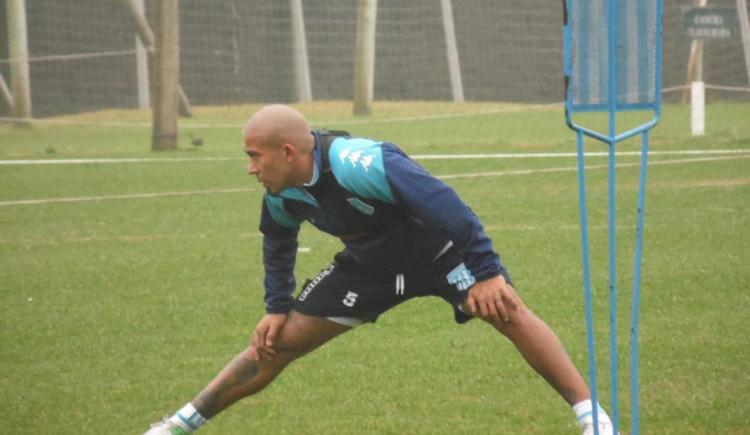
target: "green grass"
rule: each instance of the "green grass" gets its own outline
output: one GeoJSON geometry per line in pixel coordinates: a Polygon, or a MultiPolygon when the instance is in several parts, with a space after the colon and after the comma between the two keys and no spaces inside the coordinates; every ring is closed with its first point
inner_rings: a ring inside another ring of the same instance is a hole
{"type": "MultiPolygon", "coordinates": [[[[0,404],[4,417],[2,433],[139,433],[192,398],[247,342],[249,333],[263,313],[261,239],[257,231],[261,190],[246,176],[238,127],[253,107],[201,110],[183,126],[180,150],[156,157],[238,156],[237,160],[67,165],[0,166],[0,201],[245,188],[242,192],[99,200],[0,207],[0,404]],[[190,150],[187,131],[203,136],[207,144],[190,150]]],[[[354,330],[294,364],[262,394],[242,401],[207,425],[206,434],[364,434],[499,433],[542,434],[577,433],[570,409],[529,369],[508,342],[478,321],[456,327],[449,307],[435,298],[407,303],[382,316],[377,323],[354,330]]],[[[750,348],[748,340],[750,301],[750,158],[653,165],[649,169],[641,310],[641,429],[648,434],[750,433],[750,348]]],[[[452,179],[450,183],[483,220],[525,300],[561,337],[578,368],[586,370],[576,175],[574,171],[452,179]]],[[[381,118],[406,118],[425,112],[423,104],[379,104],[371,123],[353,124],[342,102],[301,107],[315,123],[335,122],[360,134],[396,140],[412,153],[467,152],[571,151],[573,142],[557,108],[481,105],[480,110],[515,110],[506,114],[405,122],[380,122],[381,118]]],[[[44,125],[23,129],[0,125],[0,158],[148,157],[149,128],[44,125]]],[[[606,324],[606,169],[591,169],[588,176],[602,402],[609,406],[606,324]]],[[[622,167],[618,173],[620,327],[623,425],[629,429],[627,328],[637,167],[622,167]]],[[[655,150],[736,148],[750,151],[749,110],[738,105],[722,112],[705,138],[690,139],[669,115],[653,134],[655,150]]],[[[514,160],[422,161],[427,168],[439,175],[572,167],[575,159],[567,158],[514,160]]],[[[341,246],[338,241],[304,226],[299,243],[312,251],[298,254],[297,281],[315,274],[341,246]]],[[[76,116],[75,120],[146,122],[149,114],[124,111],[76,116]]],[[[430,114],[478,110],[434,105],[430,114]]],[[[652,161],[687,158],[683,156],[654,156],[652,161]]],[[[603,164],[605,159],[591,158],[589,165],[603,164]]],[[[620,157],[617,162],[634,162],[635,157],[620,157]]],[[[638,143],[625,143],[624,149],[637,149],[638,143]]]]}

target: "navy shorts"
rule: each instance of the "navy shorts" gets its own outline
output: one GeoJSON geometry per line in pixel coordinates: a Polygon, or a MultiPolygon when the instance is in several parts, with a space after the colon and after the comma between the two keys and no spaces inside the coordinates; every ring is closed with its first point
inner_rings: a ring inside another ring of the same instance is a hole
{"type": "MultiPolygon", "coordinates": [[[[305,282],[292,308],[303,314],[319,317],[354,319],[364,322],[375,322],[380,314],[414,297],[431,296],[441,297],[453,307],[456,323],[465,323],[473,317],[458,308],[465,301],[469,289],[474,282],[474,278],[459,258],[455,249],[451,249],[440,258],[428,266],[398,274],[379,273],[358,263],[344,251],[336,254],[333,261],[316,276],[305,282]]],[[[506,270],[501,267],[501,273],[507,282],[512,283],[506,270]]]]}

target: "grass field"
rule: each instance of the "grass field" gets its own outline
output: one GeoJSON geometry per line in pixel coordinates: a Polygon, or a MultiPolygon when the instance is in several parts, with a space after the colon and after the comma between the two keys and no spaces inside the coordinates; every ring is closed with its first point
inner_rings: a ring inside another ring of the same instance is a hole
{"type": "MultiPolygon", "coordinates": [[[[59,118],[55,122],[95,122],[91,124],[39,124],[28,130],[0,124],[0,159],[152,158],[156,161],[0,165],[0,406],[4,419],[0,433],[139,433],[189,400],[247,343],[249,333],[263,313],[261,239],[257,230],[262,189],[246,175],[239,128],[256,106],[233,108],[196,108],[196,117],[181,121],[180,150],[157,154],[149,152],[148,112],[115,111],[59,118]],[[190,147],[188,133],[204,138],[204,147],[190,147]]],[[[649,169],[641,308],[641,430],[647,434],[750,434],[750,122],[750,108],[737,104],[708,119],[709,136],[691,139],[684,124],[669,116],[655,129],[649,169]],[[698,155],[659,154],[655,151],[704,151],[698,155]]],[[[456,327],[450,308],[436,298],[408,302],[381,317],[377,324],[360,327],[294,364],[263,393],[239,403],[206,426],[205,434],[577,434],[572,412],[524,362],[508,342],[479,321],[456,327]]],[[[579,369],[587,371],[575,157],[421,160],[420,163],[452,185],[481,218],[527,304],[558,333],[579,369]]],[[[533,153],[574,151],[573,134],[563,125],[560,107],[482,106],[483,116],[446,116],[478,107],[380,103],[373,118],[349,117],[346,102],[299,106],[315,125],[349,129],[352,133],[396,141],[412,154],[459,153],[533,153]],[[414,119],[428,110],[434,119],[414,119]]],[[[621,391],[623,429],[628,430],[628,322],[637,175],[637,156],[620,156],[617,183],[620,287],[621,391]]],[[[589,157],[588,183],[601,400],[609,408],[606,321],[606,173],[604,157],[589,157]]],[[[316,273],[342,245],[334,239],[303,226],[297,269],[298,282],[316,273]]],[[[627,142],[618,149],[638,150],[638,142],[627,142]]]]}

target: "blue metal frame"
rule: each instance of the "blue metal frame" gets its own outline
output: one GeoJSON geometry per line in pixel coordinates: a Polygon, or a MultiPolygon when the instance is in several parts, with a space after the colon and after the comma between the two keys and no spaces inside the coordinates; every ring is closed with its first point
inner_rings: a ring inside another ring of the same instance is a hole
{"type": "MultiPolygon", "coordinates": [[[[590,384],[592,395],[595,434],[598,435],[598,395],[589,253],[583,140],[585,135],[607,144],[609,148],[608,170],[609,252],[610,355],[611,391],[614,434],[619,432],[618,378],[617,369],[617,331],[615,197],[615,144],[642,133],[641,157],[637,209],[637,220],[632,299],[630,348],[631,352],[631,382],[632,434],[639,434],[639,410],[638,380],[639,374],[638,332],[645,196],[649,132],[659,121],[661,113],[663,8],[662,0],[656,0],[655,61],[654,101],[650,103],[617,103],[617,73],[618,69],[617,48],[617,0],[607,0],[608,4],[608,99],[607,104],[573,104],[572,67],[572,36],[569,24],[572,12],[578,12],[569,6],[574,0],[563,0],[564,10],[564,65],[566,102],[565,111],[566,124],[577,133],[579,197],[585,308],[590,384]],[[653,110],[653,118],[647,123],[619,134],[616,130],[616,112],[631,110],[653,110]],[[573,112],[602,112],[609,112],[609,133],[604,134],[577,124],[573,120],[573,112]]],[[[646,77],[648,73],[646,65],[641,64],[638,69],[640,98],[648,92],[646,77]]],[[[645,47],[647,43],[643,21],[639,19],[638,46],[645,47]]],[[[637,13],[641,16],[646,13],[646,0],[638,0],[637,13]]],[[[587,40],[581,48],[583,54],[589,53],[587,40]]],[[[580,72],[588,77],[588,65],[580,72]]],[[[588,16],[582,12],[582,20],[588,20],[588,16]]]]}
{"type": "MultiPolygon", "coordinates": [[[[611,105],[602,103],[603,104],[578,104],[572,105],[572,112],[608,112],[611,105]]],[[[616,106],[618,111],[638,111],[653,110],[653,104],[640,103],[618,103],[616,106]]]]}

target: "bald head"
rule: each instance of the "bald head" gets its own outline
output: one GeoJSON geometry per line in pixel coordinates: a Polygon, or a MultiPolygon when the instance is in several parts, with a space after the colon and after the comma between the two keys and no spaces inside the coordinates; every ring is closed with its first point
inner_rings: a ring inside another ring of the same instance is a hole
{"type": "Polygon", "coordinates": [[[302,153],[307,154],[313,149],[314,143],[309,123],[302,114],[290,107],[277,104],[263,107],[250,118],[244,128],[245,143],[252,142],[260,143],[269,148],[278,148],[289,143],[302,153]]]}
{"type": "Polygon", "coordinates": [[[310,126],[302,114],[287,106],[281,105],[271,105],[263,108],[254,114],[245,125],[244,134],[245,151],[250,158],[248,165],[248,173],[264,185],[269,192],[277,194],[287,188],[304,184],[312,179],[314,172],[314,162],[313,151],[315,144],[315,139],[310,130],[310,126]]]}

